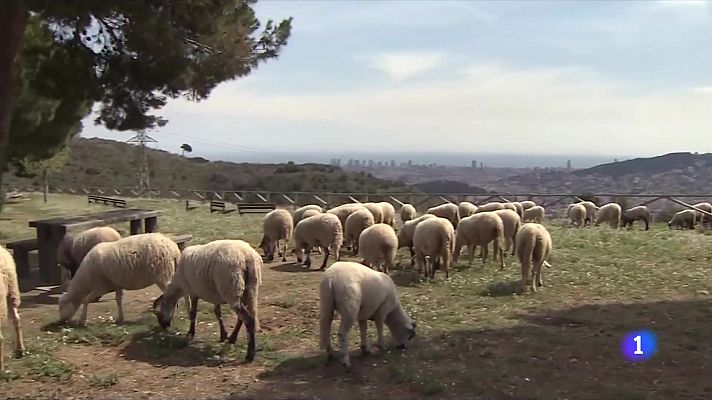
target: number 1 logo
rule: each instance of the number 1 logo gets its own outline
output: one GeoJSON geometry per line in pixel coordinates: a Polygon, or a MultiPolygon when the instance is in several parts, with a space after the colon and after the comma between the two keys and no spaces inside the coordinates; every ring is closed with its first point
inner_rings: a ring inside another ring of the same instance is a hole
{"type": "Polygon", "coordinates": [[[633,362],[641,362],[649,359],[655,355],[657,351],[657,337],[651,330],[637,330],[625,334],[620,343],[620,348],[622,356],[628,361],[633,362]]]}
{"type": "Polygon", "coordinates": [[[640,335],[639,335],[633,338],[633,340],[636,342],[636,350],[632,353],[635,355],[643,355],[644,353],[641,348],[642,346],[642,339],[640,335]]]}

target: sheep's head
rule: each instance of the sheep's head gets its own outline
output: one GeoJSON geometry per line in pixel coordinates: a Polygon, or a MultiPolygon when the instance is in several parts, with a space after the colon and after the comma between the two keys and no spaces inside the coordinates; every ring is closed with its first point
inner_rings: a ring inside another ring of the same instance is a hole
{"type": "Polygon", "coordinates": [[[264,259],[268,262],[274,261],[274,255],[276,251],[276,242],[268,240],[266,236],[263,236],[262,240],[258,247],[261,248],[266,258],[264,259]]]}
{"type": "Polygon", "coordinates": [[[167,329],[171,324],[176,306],[176,304],[170,307],[164,299],[164,295],[160,295],[153,303],[153,310],[159,324],[163,329],[167,329]]]}
{"type": "Polygon", "coordinates": [[[75,303],[70,300],[66,294],[60,298],[58,302],[59,306],[59,322],[66,322],[70,320],[74,315],[78,309],[80,304],[79,303],[75,303]]]}
{"type": "Polygon", "coordinates": [[[399,307],[400,309],[393,312],[386,318],[385,322],[389,329],[398,349],[405,349],[407,343],[415,337],[416,333],[416,322],[410,319],[405,313],[403,309],[399,307]]]}

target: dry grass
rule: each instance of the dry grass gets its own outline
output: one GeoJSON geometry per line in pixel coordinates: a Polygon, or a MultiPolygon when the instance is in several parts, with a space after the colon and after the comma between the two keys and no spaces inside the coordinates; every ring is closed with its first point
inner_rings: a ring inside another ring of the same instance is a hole
{"type": "MultiPolygon", "coordinates": [[[[404,352],[392,350],[365,358],[357,354],[358,332],[352,332],[354,370],[347,373],[337,367],[325,368],[323,355],[318,350],[318,306],[316,288],[321,275],[287,263],[266,264],[260,302],[262,329],[258,336],[258,357],[252,365],[243,365],[244,335],[234,347],[220,344],[210,305],[201,304],[196,340],[190,344],[182,337],[187,327],[184,309],[171,332],[161,332],[148,308],[158,289],[135,291],[126,296],[127,323],[119,327],[110,321],[116,310],[110,294],[101,302],[90,306],[90,327],[56,326],[56,296],[31,291],[24,296],[22,313],[30,356],[11,360],[1,389],[4,396],[53,397],[193,398],[200,397],[243,398],[410,398],[557,399],[699,399],[712,397],[712,384],[703,372],[712,368],[712,349],[707,332],[712,313],[710,267],[712,237],[691,231],[671,231],[659,224],[648,231],[612,231],[606,228],[568,229],[558,221],[548,224],[554,240],[553,268],[545,271],[545,288],[535,295],[515,295],[519,280],[518,265],[509,257],[506,270],[501,273],[494,263],[469,265],[462,259],[448,282],[438,273],[433,283],[421,283],[408,268],[393,272],[404,306],[418,322],[418,335],[413,346],[404,352]],[[658,334],[659,354],[644,364],[628,364],[618,354],[618,343],[625,332],[644,327],[658,334]]],[[[179,202],[131,199],[131,205],[165,210],[158,222],[163,232],[191,232],[196,244],[219,238],[242,238],[256,244],[259,239],[261,216],[211,215],[204,209],[185,212],[179,202]]],[[[84,197],[52,196],[49,207],[35,199],[7,206],[0,228],[4,240],[32,236],[26,220],[39,217],[105,209],[101,206],[87,206],[84,197]]],[[[5,329],[6,347],[13,336],[5,329]]]]}

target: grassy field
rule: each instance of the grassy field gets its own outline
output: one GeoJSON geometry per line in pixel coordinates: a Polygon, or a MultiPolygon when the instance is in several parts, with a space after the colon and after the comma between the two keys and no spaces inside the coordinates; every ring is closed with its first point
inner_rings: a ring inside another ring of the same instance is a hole
{"type": "MultiPolygon", "coordinates": [[[[21,311],[28,353],[23,359],[11,359],[0,383],[0,398],[223,398],[358,399],[381,398],[579,399],[712,399],[712,384],[705,372],[712,368],[712,343],[709,339],[709,322],[712,318],[711,279],[712,236],[692,231],[673,231],[655,223],[650,231],[615,231],[605,228],[568,229],[561,220],[547,223],[554,241],[553,268],[545,271],[545,287],[535,295],[516,295],[520,269],[510,256],[503,272],[493,263],[468,265],[462,258],[447,282],[439,272],[433,283],[420,283],[412,270],[405,268],[393,272],[405,308],[419,324],[415,344],[403,352],[393,349],[364,358],[358,354],[358,330],[351,335],[353,370],[345,373],[339,365],[324,367],[325,356],[318,349],[318,306],[317,287],[322,273],[279,262],[264,265],[260,302],[261,324],[256,362],[243,365],[246,339],[242,332],[236,346],[219,344],[217,325],[209,305],[202,302],[195,341],[187,343],[183,337],[187,329],[186,312],[180,307],[179,319],[170,332],[161,332],[149,308],[159,291],[156,287],[128,293],[125,297],[127,322],[119,327],[111,321],[117,310],[111,294],[89,308],[89,327],[57,326],[57,293],[35,290],[24,293],[21,311]],[[658,355],[641,365],[627,362],[619,355],[619,342],[626,332],[646,327],[658,335],[658,355]]],[[[239,238],[258,244],[262,216],[210,215],[205,208],[186,212],[178,201],[130,200],[130,205],[164,210],[159,220],[161,232],[194,234],[193,244],[221,238],[239,238]]],[[[26,221],[39,217],[102,210],[104,206],[88,206],[84,197],[52,195],[47,206],[36,197],[9,205],[0,216],[0,240],[5,241],[33,236],[26,221]]],[[[10,323],[3,321],[6,350],[10,349],[14,340],[10,323]]],[[[235,319],[231,314],[225,321],[232,326],[235,319]]],[[[406,253],[399,255],[404,266],[406,253]]],[[[376,336],[372,324],[369,335],[376,336]]]]}

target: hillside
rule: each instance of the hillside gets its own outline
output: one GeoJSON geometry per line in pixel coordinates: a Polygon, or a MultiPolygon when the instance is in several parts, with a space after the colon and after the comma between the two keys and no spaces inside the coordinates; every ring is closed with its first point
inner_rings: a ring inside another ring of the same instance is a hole
{"type": "Polygon", "coordinates": [[[652,174],[663,173],[674,170],[681,170],[689,168],[702,168],[708,165],[712,166],[712,154],[672,153],[649,158],[637,158],[620,162],[602,164],[591,168],[575,171],[574,175],[583,176],[593,174],[598,174],[616,177],[633,174],[652,174]]]}
{"type": "Polygon", "coordinates": [[[411,185],[414,187],[425,193],[470,193],[474,194],[479,193],[487,193],[487,191],[479,187],[474,187],[462,182],[447,180],[439,180],[435,181],[430,181],[411,185]]]}
{"type": "MultiPolygon", "coordinates": [[[[317,164],[256,164],[208,161],[202,158],[187,158],[161,150],[147,149],[151,187],[164,189],[169,188],[211,190],[318,191],[351,192],[413,191],[404,185],[397,182],[375,178],[363,172],[347,172],[336,166],[317,164]]],[[[70,145],[70,163],[61,171],[50,176],[50,187],[137,187],[137,180],[135,167],[138,156],[138,147],[126,143],[94,138],[74,138],[70,145]]],[[[6,179],[7,185],[36,185],[40,180],[36,177],[20,177],[10,174],[6,179]]]]}

